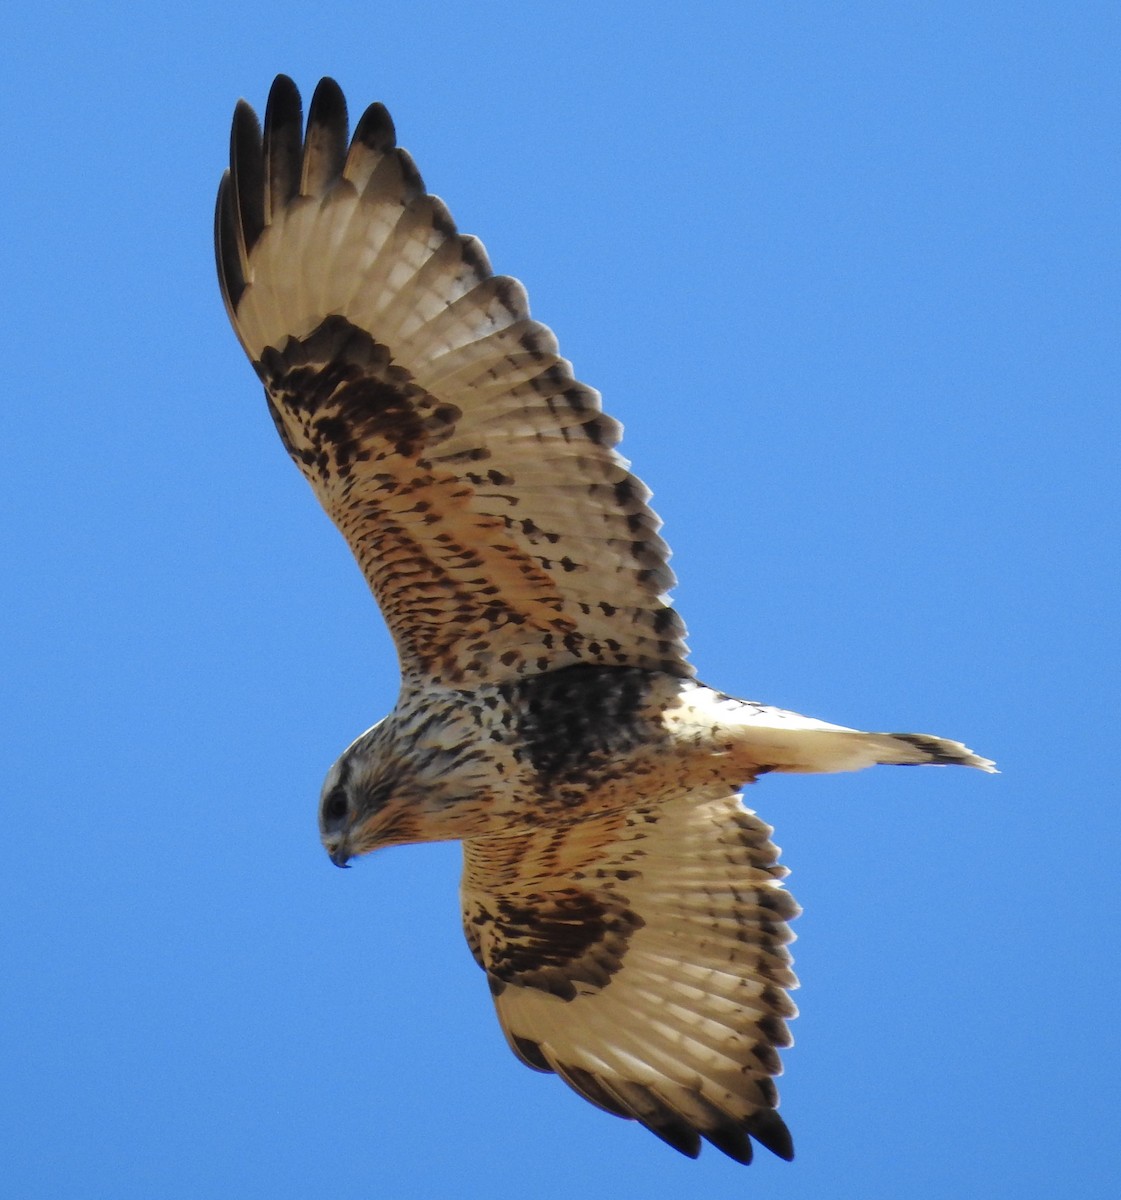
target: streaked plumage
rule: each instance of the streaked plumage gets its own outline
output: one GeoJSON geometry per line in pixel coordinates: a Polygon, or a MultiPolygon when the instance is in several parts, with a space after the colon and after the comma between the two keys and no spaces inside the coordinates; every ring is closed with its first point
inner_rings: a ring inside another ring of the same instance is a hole
{"type": "Polygon", "coordinates": [[[393,713],[350,745],[328,774],[319,808],[322,840],[336,864],[389,843],[464,839],[463,922],[470,948],[487,976],[509,1045],[528,1066],[556,1073],[595,1105],[640,1122],[679,1150],[695,1156],[703,1137],[740,1162],[750,1162],[752,1138],[788,1159],[793,1153],[773,1084],[793,1013],[788,921],[797,914],[767,826],[741,804],[738,791],[762,773],[851,770],[875,764],[957,763],[992,769],[959,743],[919,734],[867,734],[723,695],[697,682],[685,658],[684,628],[665,595],[674,582],[647,491],[614,450],[621,428],[601,411],[598,394],[575,380],[549,329],[531,319],[522,285],[492,273],[480,242],[458,234],[443,202],[427,194],[383,107],[369,107],[349,140],[344,99],[330,79],[315,90],[305,133],[296,85],[282,75],[273,85],[262,133],[252,109],[239,102],[215,219],[218,271],[231,321],[262,382],[280,438],[353,551],[387,620],[399,654],[403,688],[393,713]]]}

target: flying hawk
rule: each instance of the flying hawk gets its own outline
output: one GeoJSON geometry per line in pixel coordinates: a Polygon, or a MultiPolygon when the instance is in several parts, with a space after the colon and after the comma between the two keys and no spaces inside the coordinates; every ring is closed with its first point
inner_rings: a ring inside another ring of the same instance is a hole
{"type": "Polygon", "coordinates": [[[774,1085],[794,1008],[788,921],[797,915],[768,825],[741,804],[739,790],[765,772],[842,772],[878,764],[957,764],[994,769],[960,743],[922,734],[865,733],[724,694],[698,682],[686,656],[683,624],[665,595],[674,583],[647,490],[615,450],[621,431],[592,389],[576,381],[549,328],[531,319],[523,286],[493,272],[480,241],[460,234],[442,201],[428,194],[384,107],[369,106],[350,138],[344,97],[330,78],[315,89],[305,129],[296,85],[280,75],[270,91],[263,132],[250,105],[239,102],[216,212],[216,263],[229,318],[262,383],[280,439],[351,548],[390,627],[403,682],[395,710],[352,743],[328,772],[318,811],[323,844],[336,866],[384,845],[458,839],[464,843],[463,926],[512,1050],[529,1067],[556,1074],[595,1106],[640,1123],[682,1153],[696,1157],[702,1137],[740,1163],[752,1160],[752,1138],[787,1160],[794,1154],[774,1085]]]}

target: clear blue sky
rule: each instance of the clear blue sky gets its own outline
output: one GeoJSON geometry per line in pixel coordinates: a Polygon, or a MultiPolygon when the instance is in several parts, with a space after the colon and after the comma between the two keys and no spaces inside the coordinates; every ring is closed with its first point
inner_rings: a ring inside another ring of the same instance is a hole
{"type": "Polygon", "coordinates": [[[1118,1180],[1118,661],[1117,69],[1121,12],[1114,3],[758,4],[155,3],[142,6],[18,5],[4,17],[2,58],[4,459],[3,690],[0,874],[0,1175],[7,1195],[23,1198],[679,1197],[1113,1197],[1118,1180]],[[657,494],[701,677],[721,688],[848,724],[953,735],[1000,761],[1002,776],[943,770],[761,780],[750,800],[777,829],[797,899],[802,1008],[781,1092],[800,1157],[741,1168],[711,1150],[694,1164],[514,1062],[458,928],[456,846],[397,849],[336,872],[318,845],[314,809],[323,772],[348,741],[392,705],[397,683],[389,640],[346,550],[284,454],[219,301],[211,252],[211,211],[236,98],[260,105],[281,69],[306,90],[333,73],[357,110],[383,99],[429,183],[504,272],[519,276],[577,370],[628,428],[624,448],[657,494]]]}

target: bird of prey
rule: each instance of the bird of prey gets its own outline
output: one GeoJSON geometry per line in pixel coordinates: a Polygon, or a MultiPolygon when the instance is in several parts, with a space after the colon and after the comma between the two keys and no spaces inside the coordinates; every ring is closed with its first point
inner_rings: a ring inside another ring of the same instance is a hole
{"type": "Polygon", "coordinates": [[[463,841],[462,924],[513,1052],[530,1068],[555,1073],[596,1107],[640,1123],[683,1154],[697,1156],[703,1138],[740,1163],[752,1161],[752,1139],[787,1160],[794,1154],[774,1085],[794,1008],[788,921],[797,915],[768,826],[741,803],[740,790],[766,772],[840,772],[881,764],[993,765],[957,742],[922,734],[865,733],[725,694],[699,682],[687,659],[682,622],[666,596],[674,581],[649,493],[615,450],[622,428],[602,411],[598,393],[575,379],[550,330],[531,318],[523,286],[493,271],[480,241],[459,233],[443,202],[427,192],[383,105],[368,107],[350,138],[344,97],[334,80],[319,82],[305,124],[296,84],[280,75],[269,94],[263,130],[249,104],[238,103],[216,211],[216,263],[229,318],[262,383],[279,438],[351,548],[392,631],[403,681],[395,709],[345,749],[326,777],[318,812],[322,842],[336,866],[388,844],[463,841]]]}

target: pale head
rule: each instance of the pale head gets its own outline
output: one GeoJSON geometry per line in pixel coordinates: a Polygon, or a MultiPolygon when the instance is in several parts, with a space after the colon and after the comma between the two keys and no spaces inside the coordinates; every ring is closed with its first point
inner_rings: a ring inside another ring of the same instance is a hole
{"type": "Polygon", "coordinates": [[[412,839],[393,836],[402,823],[399,819],[412,798],[412,789],[406,785],[407,769],[403,770],[394,752],[392,735],[383,720],[358,737],[343,753],[328,772],[322,788],[319,807],[319,823],[321,840],[335,866],[346,867],[351,858],[368,852],[391,841],[412,839]]]}
{"type": "Polygon", "coordinates": [[[335,865],[347,866],[350,859],[383,846],[462,838],[495,831],[493,784],[496,778],[491,755],[477,744],[477,729],[469,723],[464,729],[462,714],[451,708],[445,719],[434,719],[431,710],[400,708],[356,739],[343,753],[328,773],[321,793],[319,816],[321,841],[335,865]]]}

